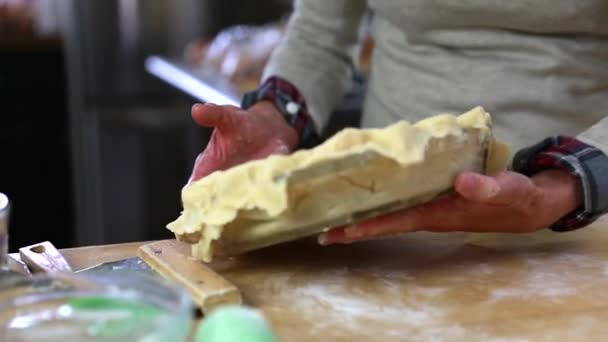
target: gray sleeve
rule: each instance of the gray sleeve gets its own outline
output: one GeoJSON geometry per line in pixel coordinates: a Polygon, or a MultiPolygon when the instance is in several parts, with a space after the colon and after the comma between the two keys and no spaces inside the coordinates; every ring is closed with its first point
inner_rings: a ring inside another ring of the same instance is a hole
{"type": "Polygon", "coordinates": [[[304,97],[318,132],[323,130],[332,112],[352,85],[352,77],[354,70],[353,56],[358,44],[358,35],[360,23],[367,6],[367,0],[296,0],[294,12],[290,18],[285,39],[273,53],[264,73],[263,80],[271,76],[277,76],[286,79],[297,87],[304,97]]]}
{"type": "Polygon", "coordinates": [[[595,147],[603,152],[603,155],[599,155],[594,157],[589,156],[585,165],[588,175],[589,187],[591,191],[591,208],[589,211],[597,213],[598,215],[608,213],[608,123],[608,116],[576,137],[581,141],[595,147]]]}
{"type": "Polygon", "coordinates": [[[588,144],[593,146],[601,150],[604,154],[608,156],[608,116],[590,128],[580,134],[577,138],[581,141],[588,144]]]}

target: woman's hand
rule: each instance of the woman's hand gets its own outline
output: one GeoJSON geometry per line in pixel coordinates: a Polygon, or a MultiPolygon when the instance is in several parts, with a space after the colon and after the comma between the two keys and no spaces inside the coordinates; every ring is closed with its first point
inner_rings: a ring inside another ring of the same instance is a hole
{"type": "Polygon", "coordinates": [[[214,128],[211,138],[206,148],[196,159],[190,181],[195,181],[208,175],[217,170],[224,170],[236,165],[252,160],[264,158],[272,154],[287,154],[294,150],[299,142],[296,132],[284,119],[271,102],[260,102],[246,111],[234,106],[219,106],[211,104],[195,104],[192,109],[192,116],[195,122],[201,126],[214,128]]]}
{"type": "Polygon", "coordinates": [[[548,170],[529,178],[521,174],[512,172],[504,172],[492,177],[469,172],[462,173],[455,179],[455,194],[406,210],[367,220],[348,226],[334,229],[320,236],[318,241],[322,244],[349,243],[399,233],[418,231],[449,232],[455,231],[474,232],[493,232],[526,233],[546,228],[580,206],[582,200],[575,178],[564,171],[548,170]]]}

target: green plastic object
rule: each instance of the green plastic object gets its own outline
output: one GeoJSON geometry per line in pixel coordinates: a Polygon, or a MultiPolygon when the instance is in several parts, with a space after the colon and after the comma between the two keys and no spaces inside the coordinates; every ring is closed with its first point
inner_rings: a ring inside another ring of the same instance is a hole
{"type": "Polygon", "coordinates": [[[210,314],[200,325],[195,336],[195,342],[232,342],[236,341],[243,342],[277,342],[278,340],[268,323],[262,314],[257,310],[243,306],[225,306],[217,309],[210,314]]]}
{"type": "Polygon", "coordinates": [[[80,297],[71,300],[68,304],[74,311],[75,316],[90,315],[95,315],[99,319],[94,320],[87,329],[90,336],[105,338],[109,338],[126,337],[146,325],[150,325],[156,319],[162,315],[161,310],[153,306],[124,300],[104,297],[80,297]],[[100,318],[105,314],[108,316],[104,319],[100,318]]]}

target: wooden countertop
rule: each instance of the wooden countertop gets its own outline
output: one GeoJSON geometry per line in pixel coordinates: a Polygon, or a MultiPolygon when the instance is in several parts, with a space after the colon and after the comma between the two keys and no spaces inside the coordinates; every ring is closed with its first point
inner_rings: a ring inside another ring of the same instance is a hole
{"type": "MultiPolygon", "coordinates": [[[[572,233],[555,233],[547,231],[526,235],[413,233],[396,238],[343,246],[321,247],[309,240],[270,248],[212,265],[222,274],[240,288],[247,303],[262,309],[283,341],[333,340],[364,341],[376,340],[425,341],[431,340],[454,341],[534,341],[557,340],[606,341],[608,335],[608,216],[589,227],[572,233]]],[[[67,249],[62,251],[74,268],[86,267],[100,262],[111,261],[134,256],[139,243],[67,249]]]]}

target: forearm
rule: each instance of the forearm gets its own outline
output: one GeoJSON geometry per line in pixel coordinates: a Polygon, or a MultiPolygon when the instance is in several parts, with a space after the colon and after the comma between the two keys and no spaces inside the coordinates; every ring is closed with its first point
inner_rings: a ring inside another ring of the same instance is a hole
{"type": "Polygon", "coordinates": [[[541,172],[531,177],[536,186],[541,190],[542,210],[539,215],[547,215],[547,222],[555,222],[580,207],[583,203],[583,196],[580,190],[580,186],[577,178],[565,171],[554,169],[541,172]]]}
{"type": "Polygon", "coordinates": [[[358,32],[359,24],[366,8],[366,0],[302,0],[296,2],[296,7],[290,21],[285,39],[274,52],[265,70],[263,79],[276,76],[291,82],[302,94],[306,101],[308,109],[318,132],[322,131],[326,124],[332,111],[352,85],[352,75],[354,68],[351,54],[358,44],[358,32]]]}
{"type": "MultiPolygon", "coordinates": [[[[573,138],[557,136],[547,138],[536,144],[520,151],[514,156],[512,165],[514,170],[529,176],[537,176],[549,171],[558,171],[567,173],[576,179],[578,195],[580,199],[578,206],[567,215],[556,222],[551,228],[557,231],[567,231],[583,227],[594,221],[599,215],[608,212],[608,157],[598,148],[573,138]]],[[[559,191],[548,196],[546,200],[553,205],[561,199],[555,197],[565,196],[555,184],[553,191],[559,191]]],[[[572,200],[564,202],[572,204],[572,200]]]]}

